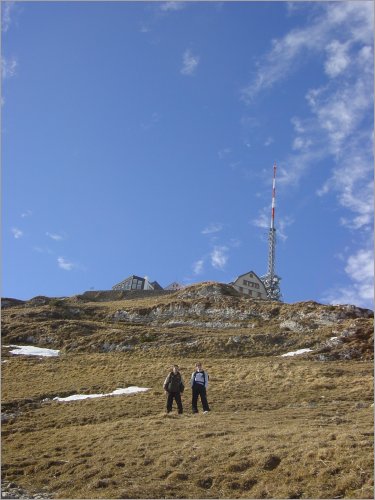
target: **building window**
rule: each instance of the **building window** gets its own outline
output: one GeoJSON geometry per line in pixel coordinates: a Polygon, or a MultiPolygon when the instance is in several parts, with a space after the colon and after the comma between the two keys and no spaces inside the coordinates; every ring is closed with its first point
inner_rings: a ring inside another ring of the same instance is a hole
{"type": "Polygon", "coordinates": [[[248,290],[249,295],[252,296],[253,292],[252,294],[252,290],[248,290]]]}

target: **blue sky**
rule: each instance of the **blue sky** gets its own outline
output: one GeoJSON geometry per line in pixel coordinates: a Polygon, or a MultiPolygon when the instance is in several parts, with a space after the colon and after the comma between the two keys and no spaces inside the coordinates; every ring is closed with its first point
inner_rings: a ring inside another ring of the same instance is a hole
{"type": "Polygon", "coordinates": [[[174,281],[186,284],[210,280],[227,283],[249,270],[263,276],[267,269],[273,163],[277,162],[276,200],[276,273],[282,277],[281,288],[285,302],[312,300],[325,303],[350,303],[373,309],[373,2],[264,2],[2,2],[2,212],[3,268],[2,295],[26,299],[38,295],[67,296],[93,289],[108,289],[131,274],[147,276],[165,286],[174,281]]]}

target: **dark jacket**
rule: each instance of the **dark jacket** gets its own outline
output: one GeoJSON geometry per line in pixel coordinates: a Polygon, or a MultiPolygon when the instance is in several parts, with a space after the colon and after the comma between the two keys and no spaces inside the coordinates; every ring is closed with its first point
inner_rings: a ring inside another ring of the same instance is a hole
{"type": "Polygon", "coordinates": [[[173,371],[168,374],[168,375],[164,382],[163,386],[164,390],[168,391],[169,392],[179,393],[184,391],[184,386],[183,379],[179,371],[176,375],[173,371]]]}

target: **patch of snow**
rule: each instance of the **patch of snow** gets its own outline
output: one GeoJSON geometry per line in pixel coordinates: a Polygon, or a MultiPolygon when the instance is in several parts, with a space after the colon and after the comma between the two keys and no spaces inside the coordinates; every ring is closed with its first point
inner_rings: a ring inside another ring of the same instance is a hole
{"type": "Polygon", "coordinates": [[[103,397],[123,395],[124,394],[133,394],[150,390],[149,388],[144,388],[135,386],[131,386],[127,388],[121,388],[117,389],[111,393],[105,394],[91,394],[87,395],[81,394],[72,395],[68,397],[62,398],[56,397],[52,399],[60,402],[68,402],[72,401],[103,397]]]}
{"type": "Polygon", "coordinates": [[[307,348],[305,349],[300,349],[296,351],[292,352],[289,352],[285,354],[281,355],[281,357],[293,356],[301,354],[312,351],[312,349],[307,348]]]}
{"type": "Polygon", "coordinates": [[[17,355],[23,355],[38,356],[51,357],[58,356],[60,351],[51,349],[35,347],[33,346],[22,346],[10,345],[10,347],[14,348],[13,350],[9,351],[9,353],[17,355]]]}

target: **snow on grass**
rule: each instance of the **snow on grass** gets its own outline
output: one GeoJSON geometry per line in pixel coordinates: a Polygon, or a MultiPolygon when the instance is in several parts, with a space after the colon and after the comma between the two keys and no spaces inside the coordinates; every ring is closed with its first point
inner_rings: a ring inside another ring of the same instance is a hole
{"type": "Polygon", "coordinates": [[[286,354],[281,355],[281,357],[293,356],[301,354],[312,351],[312,349],[306,348],[304,349],[300,349],[296,351],[286,353],[286,354]]]}
{"type": "Polygon", "coordinates": [[[127,388],[121,388],[117,389],[111,393],[105,394],[87,394],[89,395],[79,394],[73,395],[63,398],[56,397],[52,399],[60,402],[68,402],[72,401],[103,397],[112,396],[116,396],[126,394],[133,394],[141,392],[149,391],[149,388],[144,388],[135,386],[131,386],[127,388]]]}
{"type": "Polygon", "coordinates": [[[19,355],[39,356],[46,357],[51,357],[58,356],[60,351],[58,350],[54,350],[45,348],[41,348],[33,346],[22,346],[10,345],[10,347],[14,348],[13,350],[9,351],[10,354],[19,355]]]}

